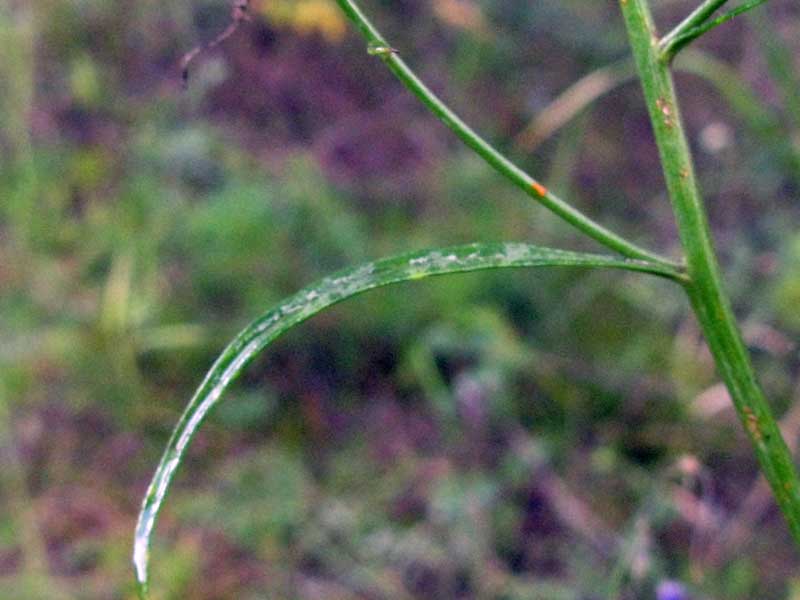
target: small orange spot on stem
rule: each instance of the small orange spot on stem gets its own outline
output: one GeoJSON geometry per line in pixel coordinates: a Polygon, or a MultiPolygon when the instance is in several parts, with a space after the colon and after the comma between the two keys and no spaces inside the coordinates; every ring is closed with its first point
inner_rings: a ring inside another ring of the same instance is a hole
{"type": "Polygon", "coordinates": [[[744,407],[744,413],[746,417],[746,426],[755,441],[760,442],[763,440],[763,435],[758,418],[750,407],[744,407]]]}
{"type": "Polygon", "coordinates": [[[547,188],[538,182],[536,181],[532,181],[531,186],[535,193],[542,197],[547,196],[548,192],[547,188]]]}
{"type": "Polygon", "coordinates": [[[673,128],[674,123],[673,118],[673,112],[667,100],[661,98],[657,98],[656,105],[660,112],[662,113],[664,125],[669,129],[673,128]]]}

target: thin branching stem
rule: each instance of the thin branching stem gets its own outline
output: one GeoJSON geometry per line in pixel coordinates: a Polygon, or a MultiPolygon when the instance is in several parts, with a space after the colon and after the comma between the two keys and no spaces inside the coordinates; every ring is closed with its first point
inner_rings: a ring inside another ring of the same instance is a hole
{"type": "Polygon", "coordinates": [[[728,21],[765,3],[768,0],[751,0],[712,20],[708,21],[684,31],[673,37],[671,34],[662,40],[661,45],[662,60],[666,62],[671,62],[680,50],[684,48],[695,40],[711,30],[728,21]]]}
{"type": "Polygon", "coordinates": [[[671,44],[673,40],[683,35],[688,31],[697,28],[707,21],[718,9],[728,2],[728,0],[704,0],[699,6],[682,21],[669,33],[662,38],[662,48],[671,44]]]}
{"type": "Polygon", "coordinates": [[[380,58],[401,82],[469,147],[500,173],[531,197],[580,231],[592,238],[604,246],[630,258],[644,260],[663,265],[676,266],[674,262],[639,246],[604,227],[556,195],[512,162],[479,135],[459,117],[421,81],[372,23],[353,0],[337,0],[338,4],[367,40],[369,53],[380,58]]]}
{"type": "Polygon", "coordinates": [[[685,288],[708,343],[720,375],[725,383],[741,421],[751,441],[762,470],[787,521],[793,537],[800,545],[800,484],[793,459],[756,377],[725,289],[709,229],[705,208],[699,190],[669,66],[661,58],[653,21],[647,0],[620,0],[661,159],[662,166],[686,258],[690,281],[685,288]]]}

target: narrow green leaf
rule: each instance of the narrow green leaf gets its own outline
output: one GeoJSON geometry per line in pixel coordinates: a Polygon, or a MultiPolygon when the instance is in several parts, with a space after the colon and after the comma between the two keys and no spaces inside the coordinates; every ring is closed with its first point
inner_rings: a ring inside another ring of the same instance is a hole
{"type": "Polygon", "coordinates": [[[299,292],[252,323],[237,336],[216,361],[184,411],[172,435],[145,497],[136,528],[133,558],[141,597],[147,596],[149,546],[155,523],[170,484],[192,438],[208,413],[220,399],[223,393],[244,368],[264,348],[283,333],[331,305],[372,289],[396,283],[452,273],[512,267],[561,266],[616,268],[649,273],[685,283],[683,275],[670,267],[638,260],[617,258],[545,248],[521,243],[496,243],[492,244],[476,244],[418,252],[377,261],[333,275],[299,292]]]}
{"type": "Polygon", "coordinates": [[[666,38],[661,43],[662,55],[667,62],[672,61],[679,51],[692,42],[713,29],[736,17],[757,7],[765,3],[768,0],[751,0],[738,7],[710,21],[700,24],[681,33],[674,37],[666,38]]]}
{"type": "Polygon", "coordinates": [[[676,38],[681,36],[688,30],[696,28],[705,22],[720,8],[729,1],[727,0],[704,0],[698,7],[670,32],[663,37],[661,41],[661,47],[666,48],[670,46],[676,38]]]}

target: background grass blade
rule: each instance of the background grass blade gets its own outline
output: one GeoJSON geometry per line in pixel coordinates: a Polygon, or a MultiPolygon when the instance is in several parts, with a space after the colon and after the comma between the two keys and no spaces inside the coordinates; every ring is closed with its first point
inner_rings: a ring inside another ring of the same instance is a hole
{"type": "Polygon", "coordinates": [[[637,73],[633,60],[626,58],[613,64],[595,70],[581,78],[564,91],[535,117],[516,138],[515,143],[520,150],[531,152],[535,150],[568,122],[601,97],[623,84],[636,78],[637,73]]]}
{"type": "Polygon", "coordinates": [[[518,243],[497,243],[493,244],[473,244],[414,253],[377,261],[333,275],[299,292],[252,323],[237,336],[216,361],[181,416],[146,494],[136,528],[134,550],[134,563],[141,596],[147,596],[149,545],[155,523],[173,477],[193,436],[210,410],[217,403],[228,386],[259,352],[284,332],[333,304],[377,287],[443,274],[500,268],[546,266],[604,267],[645,272],[683,282],[682,274],[664,265],[635,260],[564,251],[518,243]]]}
{"type": "MultiPolygon", "coordinates": [[[[782,134],[782,124],[775,114],[762,104],[756,93],[731,66],[707,53],[694,49],[688,49],[681,53],[673,67],[675,71],[692,74],[708,82],[738,116],[742,118],[749,129],[763,140],[765,147],[776,154],[780,154],[783,161],[787,152],[783,147],[791,145],[782,134]]],[[[566,89],[532,119],[514,141],[520,151],[532,152],[602,97],[617,88],[638,78],[633,59],[626,58],[588,73],[566,89]]]]}

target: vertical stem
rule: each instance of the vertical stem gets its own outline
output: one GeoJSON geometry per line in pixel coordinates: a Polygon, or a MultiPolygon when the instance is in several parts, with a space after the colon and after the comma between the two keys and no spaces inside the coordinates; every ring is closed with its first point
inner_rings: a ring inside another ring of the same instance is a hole
{"type": "Polygon", "coordinates": [[[762,470],[788,523],[793,536],[800,545],[800,486],[792,458],[757,380],[722,282],[721,273],[712,242],[704,206],[699,191],[669,67],[659,56],[659,41],[647,0],[620,0],[631,45],[644,91],[669,192],[685,253],[690,281],[685,287],[713,355],[717,368],[727,387],[741,421],[752,443],[762,470]]]}

